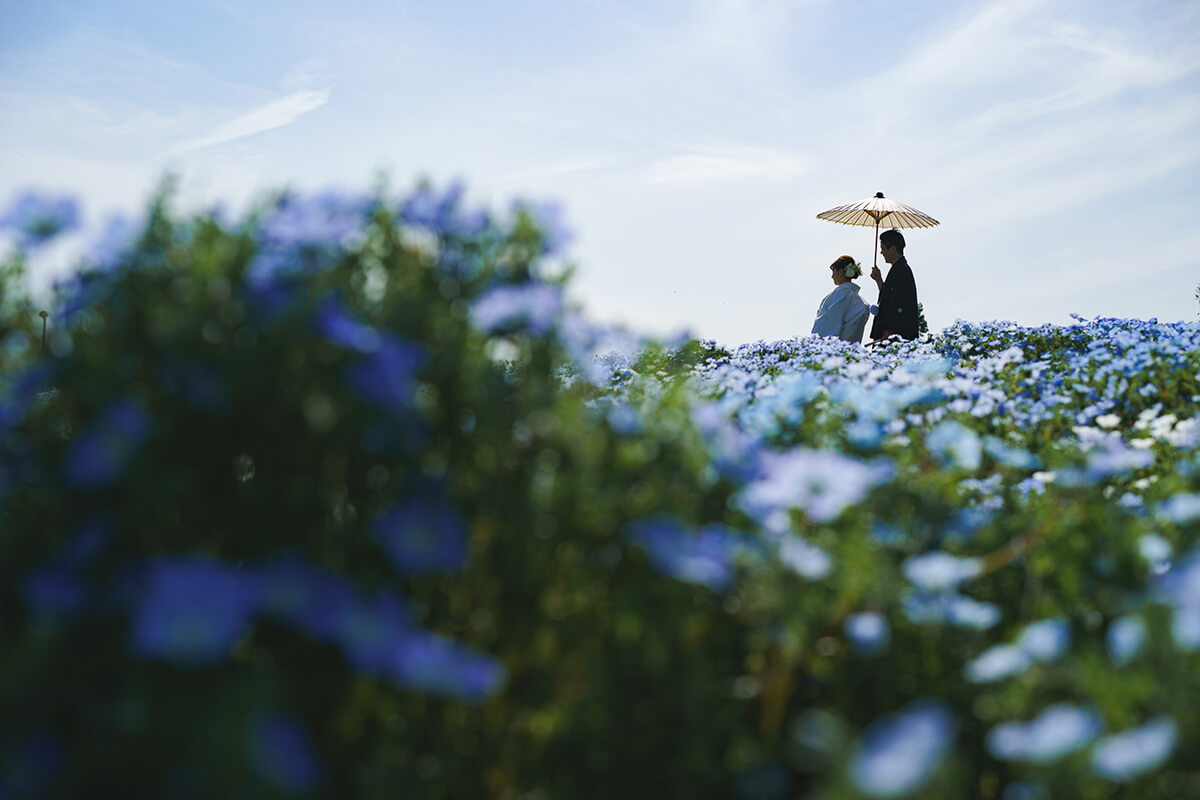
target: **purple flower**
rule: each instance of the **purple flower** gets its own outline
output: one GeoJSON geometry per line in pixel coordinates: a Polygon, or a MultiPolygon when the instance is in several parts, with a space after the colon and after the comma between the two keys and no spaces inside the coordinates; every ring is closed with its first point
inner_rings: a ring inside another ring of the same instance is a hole
{"type": "Polygon", "coordinates": [[[251,719],[250,732],[250,746],[251,762],[258,775],[265,781],[287,795],[312,791],[322,779],[322,768],[306,732],[293,718],[277,712],[259,712],[251,719]]]}
{"type": "Polygon", "coordinates": [[[314,326],[319,336],[336,345],[362,353],[373,353],[379,350],[384,340],[379,331],[369,325],[354,318],[337,297],[328,297],[321,302],[314,316],[314,326]]]}
{"type": "Polygon", "coordinates": [[[541,254],[547,256],[560,254],[565,247],[574,239],[574,233],[564,225],[562,205],[553,201],[532,202],[523,200],[514,201],[513,207],[514,213],[527,215],[541,235],[541,254]]]}
{"type": "Polygon", "coordinates": [[[56,369],[51,363],[41,362],[25,368],[13,376],[8,385],[5,399],[0,402],[0,432],[21,424],[39,393],[49,387],[55,376],[56,369]]]}
{"type": "Polygon", "coordinates": [[[103,552],[116,530],[116,521],[109,515],[98,515],[87,520],[78,526],[72,533],[59,556],[57,561],[69,569],[76,570],[86,566],[103,552]]]}
{"type": "Polygon", "coordinates": [[[380,347],[346,369],[346,380],[350,389],[365,401],[385,411],[396,412],[407,410],[411,405],[417,382],[417,374],[429,358],[424,347],[391,335],[384,335],[380,347]]]}
{"type": "Polygon", "coordinates": [[[356,598],[339,609],[335,624],[335,637],[347,659],[354,668],[373,674],[385,673],[390,667],[395,649],[413,633],[407,607],[397,594],[382,591],[373,603],[356,598]]]}
{"type": "Polygon", "coordinates": [[[393,655],[392,676],[399,685],[429,694],[450,696],[469,702],[480,702],[496,691],[504,680],[505,670],[498,660],[491,656],[474,650],[461,643],[425,631],[415,631],[400,642],[393,655]]]}
{"type": "Polygon", "coordinates": [[[386,510],[373,524],[374,537],[380,543],[394,567],[402,574],[449,573],[461,570],[467,559],[467,531],[465,522],[457,510],[444,501],[418,499],[399,503],[386,510]]]}
{"type": "Polygon", "coordinates": [[[145,223],[136,223],[125,215],[114,215],[109,217],[97,241],[92,245],[90,254],[93,267],[100,272],[110,272],[119,265],[122,260],[130,254],[144,228],[145,223]]]}
{"type": "Polygon", "coordinates": [[[207,557],[165,557],[152,562],[147,570],[146,583],[133,619],[132,644],[134,651],[145,657],[190,666],[210,664],[220,660],[243,632],[256,608],[257,593],[252,582],[225,564],[207,557]]]}
{"type": "Polygon", "coordinates": [[[374,199],[329,191],[309,197],[286,196],[262,223],[260,229],[260,248],[248,267],[247,277],[250,284],[260,286],[270,284],[281,278],[309,275],[326,270],[361,236],[376,204],[374,199]]]}
{"type": "Polygon", "coordinates": [[[718,525],[707,526],[699,531],[692,531],[676,520],[666,517],[656,517],[632,523],[627,529],[627,536],[646,551],[652,565],[661,572],[676,579],[705,586],[717,592],[725,591],[732,581],[735,556],[746,547],[743,537],[718,525]]]}
{"type": "Polygon", "coordinates": [[[0,214],[0,231],[10,231],[15,233],[22,247],[34,247],[44,243],[62,233],[78,226],[80,218],[79,204],[73,197],[42,194],[34,190],[27,190],[14,199],[5,211],[0,214]]]}
{"type": "Polygon", "coordinates": [[[876,721],[865,730],[849,765],[850,777],[860,790],[872,797],[897,797],[911,793],[924,784],[952,748],[956,727],[952,713],[942,701],[920,700],[893,714],[876,721]]]}
{"type": "Polygon", "coordinates": [[[83,609],[87,601],[86,588],[75,574],[61,565],[53,565],[35,571],[26,576],[21,585],[23,599],[33,612],[51,618],[62,618],[72,616],[83,609]]]}
{"type": "Polygon", "coordinates": [[[122,398],[110,403],[90,426],[84,429],[71,444],[66,453],[63,471],[65,482],[73,488],[96,488],[110,485],[118,481],[150,434],[150,420],[140,406],[130,398],[122,398]]]}
{"type": "Polygon", "coordinates": [[[340,628],[342,617],[357,601],[353,590],[341,579],[317,568],[298,558],[286,556],[270,562],[259,568],[254,579],[258,587],[260,609],[274,617],[301,630],[318,639],[330,641],[334,640],[340,628]]]}
{"type": "Polygon", "coordinates": [[[401,203],[400,222],[425,228],[437,235],[452,235],[466,237],[474,237],[486,230],[489,223],[486,213],[480,211],[461,213],[460,202],[465,191],[462,183],[454,182],[441,196],[429,186],[421,186],[401,203]]]}
{"type": "Polygon", "coordinates": [[[535,335],[542,335],[550,331],[559,319],[562,309],[562,291],[560,287],[541,283],[529,283],[518,285],[502,285],[491,289],[472,304],[470,312],[471,322],[480,330],[486,333],[493,333],[523,330],[535,335]]]}

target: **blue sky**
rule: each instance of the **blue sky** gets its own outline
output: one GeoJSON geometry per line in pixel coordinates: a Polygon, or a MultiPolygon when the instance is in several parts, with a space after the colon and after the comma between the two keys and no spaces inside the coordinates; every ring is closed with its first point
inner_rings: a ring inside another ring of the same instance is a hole
{"type": "MultiPolygon", "coordinates": [[[[827,265],[842,252],[871,262],[873,231],[817,221],[818,211],[880,192],[939,218],[940,227],[906,233],[921,300],[935,330],[958,319],[1069,323],[1069,314],[1195,320],[1200,262],[1200,5],[1194,2],[844,2],[771,0],[442,2],[73,2],[0,0],[0,198],[28,185],[76,192],[97,226],[107,210],[137,210],[166,169],[181,175],[183,203],[243,206],[268,188],[368,187],[382,170],[399,190],[426,176],[439,184],[462,178],[473,201],[504,209],[514,197],[561,200],[576,238],[569,253],[578,270],[571,294],[596,317],[664,335],[682,329],[729,344],[805,334],[830,283],[827,265]]],[[[34,264],[35,285],[70,267],[69,247],[34,264]]],[[[873,302],[875,287],[864,277],[862,294],[873,302]]]]}

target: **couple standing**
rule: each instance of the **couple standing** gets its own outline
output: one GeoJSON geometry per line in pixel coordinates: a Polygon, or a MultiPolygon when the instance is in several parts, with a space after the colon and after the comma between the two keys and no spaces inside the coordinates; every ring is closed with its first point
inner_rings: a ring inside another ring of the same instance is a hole
{"type": "Polygon", "coordinates": [[[880,253],[890,268],[885,281],[877,266],[872,268],[871,277],[879,288],[878,306],[869,307],[859,296],[860,287],[852,281],[861,275],[861,266],[848,255],[840,256],[830,267],[835,288],[820,304],[812,333],[823,336],[835,336],[847,341],[861,342],[867,318],[871,313],[875,314],[868,344],[875,344],[894,337],[912,340],[918,336],[917,292],[913,275],[904,256],[905,241],[899,230],[891,229],[879,235],[880,253]]]}

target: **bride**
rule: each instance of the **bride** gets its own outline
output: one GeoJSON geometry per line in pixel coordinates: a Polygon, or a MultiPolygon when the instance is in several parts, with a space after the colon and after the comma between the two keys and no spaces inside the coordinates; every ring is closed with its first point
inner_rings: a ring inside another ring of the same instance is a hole
{"type": "Polygon", "coordinates": [[[830,268],[835,289],[821,301],[811,333],[823,336],[836,336],[846,341],[861,342],[869,312],[868,306],[859,296],[860,287],[852,281],[863,273],[861,267],[850,255],[842,255],[831,264],[830,268]]]}

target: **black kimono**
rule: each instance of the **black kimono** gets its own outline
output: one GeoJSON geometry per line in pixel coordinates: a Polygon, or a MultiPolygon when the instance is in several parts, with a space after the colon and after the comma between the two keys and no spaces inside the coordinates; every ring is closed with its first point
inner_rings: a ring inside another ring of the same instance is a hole
{"type": "Polygon", "coordinates": [[[870,337],[874,339],[882,338],[883,331],[890,331],[910,340],[916,339],[918,335],[917,295],[914,277],[904,256],[891,265],[881,290],[878,303],[878,312],[871,328],[870,337]]]}

